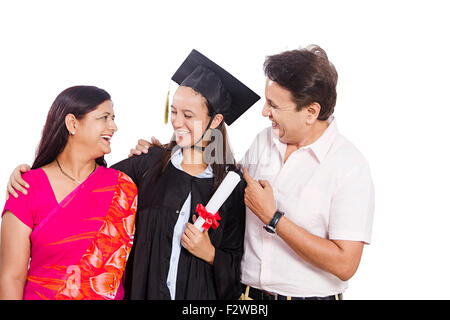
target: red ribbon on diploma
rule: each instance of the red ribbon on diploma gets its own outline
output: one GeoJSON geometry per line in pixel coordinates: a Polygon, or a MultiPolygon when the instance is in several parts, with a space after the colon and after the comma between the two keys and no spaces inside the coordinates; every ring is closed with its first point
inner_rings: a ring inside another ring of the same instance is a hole
{"type": "Polygon", "coordinates": [[[201,217],[205,220],[204,224],[201,226],[206,230],[208,230],[211,226],[214,230],[215,229],[219,226],[218,220],[222,220],[221,219],[218,213],[213,214],[207,211],[205,207],[201,204],[197,204],[196,211],[199,215],[201,217]]]}

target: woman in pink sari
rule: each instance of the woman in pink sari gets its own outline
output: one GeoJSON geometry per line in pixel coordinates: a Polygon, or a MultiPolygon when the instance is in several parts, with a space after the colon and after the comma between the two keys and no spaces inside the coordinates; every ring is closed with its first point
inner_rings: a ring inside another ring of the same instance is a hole
{"type": "Polygon", "coordinates": [[[32,169],[23,176],[30,186],[27,196],[8,197],[2,216],[0,259],[0,299],[123,299],[122,281],[128,256],[132,246],[137,194],[137,188],[130,178],[122,172],[107,168],[103,155],[111,152],[110,139],[117,130],[111,98],[106,91],[92,86],[76,86],[65,90],[58,96],[51,107],[32,169]]]}

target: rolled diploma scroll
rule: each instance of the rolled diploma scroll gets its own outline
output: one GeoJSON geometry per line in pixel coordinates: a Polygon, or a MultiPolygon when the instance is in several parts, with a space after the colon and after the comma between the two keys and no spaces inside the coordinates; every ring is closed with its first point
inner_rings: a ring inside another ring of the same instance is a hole
{"type": "MultiPolygon", "coordinates": [[[[209,213],[215,214],[223,204],[230,195],[234,189],[240,181],[240,176],[235,172],[229,171],[224,179],[214,194],[209,201],[205,208],[209,213]]],[[[202,227],[205,221],[202,217],[198,216],[196,221],[194,225],[197,229],[203,232],[204,228],[202,227]]]]}

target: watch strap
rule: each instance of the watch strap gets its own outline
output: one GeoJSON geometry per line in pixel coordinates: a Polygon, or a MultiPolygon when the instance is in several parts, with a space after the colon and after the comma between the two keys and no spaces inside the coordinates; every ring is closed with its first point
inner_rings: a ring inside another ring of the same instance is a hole
{"type": "Polygon", "coordinates": [[[264,229],[270,233],[276,233],[276,228],[279,222],[279,221],[284,214],[285,213],[278,210],[274,213],[274,214],[272,218],[268,224],[264,226],[264,229]]]}

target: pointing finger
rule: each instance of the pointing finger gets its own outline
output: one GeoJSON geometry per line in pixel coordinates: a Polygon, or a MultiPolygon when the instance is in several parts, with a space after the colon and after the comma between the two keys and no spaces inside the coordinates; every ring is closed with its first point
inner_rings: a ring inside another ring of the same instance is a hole
{"type": "Polygon", "coordinates": [[[248,172],[248,171],[245,167],[243,170],[243,175],[245,180],[249,185],[252,184],[256,183],[256,181],[252,178],[248,172]]]}

